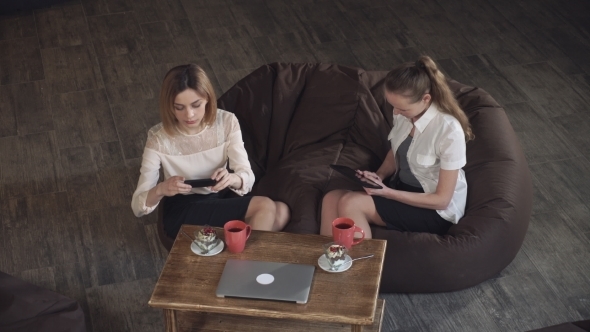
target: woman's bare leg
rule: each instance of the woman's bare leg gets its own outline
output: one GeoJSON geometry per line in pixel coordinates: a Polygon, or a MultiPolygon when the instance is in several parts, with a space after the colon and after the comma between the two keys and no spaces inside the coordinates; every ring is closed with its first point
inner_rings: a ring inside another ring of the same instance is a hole
{"type": "Polygon", "coordinates": [[[338,202],[338,214],[342,217],[346,217],[352,219],[358,227],[362,228],[365,233],[365,238],[372,238],[372,232],[369,224],[374,224],[382,226],[386,226],[377,212],[372,197],[363,192],[348,192],[342,196],[338,202]]]}
{"type": "Polygon", "coordinates": [[[339,217],[338,210],[338,203],[341,197],[345,194],[349,192],[348,190],[335,190],[327,193],[324,197],[322,201],[321,214],[321,221],[320,234],[327,236],[332,236],[332,227],[331,225],[333,220],[339,217]]]}
{"type": "Polygon", "coordinates": [[[274,227],[277,211],[277,207],[274,201],[267,197],[259,196],[254,196],[251,200],[247,210],[245,218],[245,222],[249,224],[254,230],[259,230],[272,231],[274,227]]]}
{"type": "Polygon", "coordinates": [[[275,210],[276,208],[275,220],[273,224],[273,228],[272,230],[276,232],[280,231],[286,226],[289,221],[290,217],[290,211],[288,206],[284,203],[279,201],[275,201],[275,210]]]}

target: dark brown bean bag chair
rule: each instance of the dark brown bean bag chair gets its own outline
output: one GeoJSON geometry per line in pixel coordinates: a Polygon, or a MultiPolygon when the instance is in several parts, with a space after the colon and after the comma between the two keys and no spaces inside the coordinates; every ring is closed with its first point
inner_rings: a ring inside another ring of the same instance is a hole
{"type": "Polygon", "coordinates": [[[586,321],[581,321],[564,323],[543,328],[532,330],[528,332],[590,332],[590,320],[584,320],[586,321]]]}
{"type": "Polygon", "coordinates": [[[0,272],[0,331],[9,332],[27,332],[31,331],[42,332],[81,332],[86,331],[83,311],[76,301],[46,289],[39,287],[4,273],[0,272]]]}
{"type": "MultiPolygon", "coordinates": [[[[384,101],[382,81],[387,71],[368,72],[361,69],[325,64],[293,64],[275,63],[261,67],[240,81],[219,98],[219,107],[235,113],[241,125],[245,144],[257,181],[252,193],[288,203],[293,216],[284,231],[299,233],[318,233],[322,198],[328,191],[335,189],[363,190],[329,169],[328,164],[337,163],[356,168],[374,170],[378,168],[390,147],[386,138],[392,126],[392,108],[384,101]]],[[[502,108],[483,90],[450,81],[451,87],[470,119],[476,139],[467,144],[467,164],[464,168],[469,186],[466,215],[443,236],[393,231],[378,227],[373,228],[373,237],[388,240],[380,292],[439,292],[456,290],[475,285],[497,274],[511,262],[520,248],[529,222],[532,203],[532,188],[529,170],[518,140],[502,108]]]]}

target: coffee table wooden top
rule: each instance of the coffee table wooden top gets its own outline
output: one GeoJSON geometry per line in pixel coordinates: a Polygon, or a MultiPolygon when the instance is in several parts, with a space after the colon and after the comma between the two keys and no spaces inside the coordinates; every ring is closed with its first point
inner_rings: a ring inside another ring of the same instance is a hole
{"type": "MultiPolygon", "coordinates": [[[[355,261],[349,270],[339,273],[330,273],[323,270],[318,266],[317,260],[323,253],[323,245],[331,241],[329,237],[316,235],[252,231],[243,253],[233,255],[226,248],[218,255],[206,257],[194,254],[190,249],[191,241],[179,233],[171,250],[149,302],[150,306],[163,309],[184,310],[248,316],[330,322],[357,325],[365,325],[373,323],[383,265],[386,241],[382,240],[365,240],[354,247],[348,254],[353,258],[373,254],[373,258],[355,261]],[[239,259],[314,265],[316,267],[307,305],[286,302],[216,297],[216,290],[227,259],[239,259]]],[[[191,235],[201,226],[183,225],[182,230],[191,235]]],[[[218,228],[218,234],[223,240],[223,230],[218,228]]]]}

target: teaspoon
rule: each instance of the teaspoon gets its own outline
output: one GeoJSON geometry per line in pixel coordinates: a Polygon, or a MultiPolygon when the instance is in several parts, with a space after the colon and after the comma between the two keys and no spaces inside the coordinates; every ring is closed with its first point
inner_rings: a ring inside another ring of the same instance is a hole
{"type": "Polygon", "coordinates": [[[350,261],[355,261],[357,260],[370,258],[374,256],[374,254],[370,254],[370,255],[358,257],[356,258],[354,258],[350,261]]]}

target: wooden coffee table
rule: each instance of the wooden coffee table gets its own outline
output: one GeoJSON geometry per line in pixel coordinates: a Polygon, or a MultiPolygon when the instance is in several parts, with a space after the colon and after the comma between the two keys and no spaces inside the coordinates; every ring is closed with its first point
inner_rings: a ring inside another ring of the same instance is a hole
{"type": "MultiPolygon", "coordinates": [[[[190,249],[191,241],[179,233],[171,250],[149,302],[150,306],[163,309],[166,321],[166,331],[310,331],[380,331],[384,304],[377,296],[382,272],[386,240],[366,240],[353,247],[349,254],[352,258],[373,254],[373,258],[355,261],[349,270],[341,273],[329,273],[318,267],[317,260],[323,253],[322,245],[329,242],[331,238],[314,235],[253,231],[242,254],[230,254],[226,247],[219,255],[205,257],[196,255],[190,249]],[[308,264],[316,266],[308,302],[306,305],[285,302],[216,297],[216,289],[226,262],[229,258],[277,262],[308,264]]],[[[201,226],[183,225],[182,229],[190,235],[201,226]]],[[[218,229],[219,236],[223,239],[223,229],[218,229]]]]}

